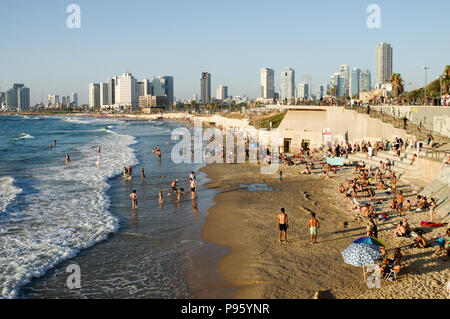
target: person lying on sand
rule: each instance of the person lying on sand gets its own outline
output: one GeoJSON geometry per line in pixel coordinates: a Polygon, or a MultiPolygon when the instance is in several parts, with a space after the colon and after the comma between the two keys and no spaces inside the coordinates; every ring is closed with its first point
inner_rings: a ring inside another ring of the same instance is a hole
{"type": "Polygon", "coordinates": [[[311,169],[309,165],[307,165],[305,169],[300,173],[303,174],[307,174],[307,175],[311,174],[311,169]]]}

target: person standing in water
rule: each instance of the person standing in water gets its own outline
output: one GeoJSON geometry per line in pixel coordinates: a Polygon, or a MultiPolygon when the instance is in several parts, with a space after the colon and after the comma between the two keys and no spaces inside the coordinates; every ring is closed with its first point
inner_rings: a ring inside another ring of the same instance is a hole
{"type": "Polygon", "coordinates": [[[145,176],[146,178],[144,168],[142,168],[141,173],[142,180],[145,180],[145,176]]]}
{"type": "Polygon", "coordinates": [[[67,165],[69,165],[70,161],[70,156],[67,152],[66,154],[66,158],[65,163],[67,165]]]}
{"type": "Polygon", "coordinates": [[[133,193],[129,195],[131,196],[130,197],[132,201],[132,209],[137,209],[138,207],[138,196],[135,189],[134,191],[133,189],[133,193]]]}
{"type": "Polygon", "coordinates": [[[191,198],[194,199],[196,195],[196,184],[195,180],[191,178],[190,180],[191,194],[191,198]]]}

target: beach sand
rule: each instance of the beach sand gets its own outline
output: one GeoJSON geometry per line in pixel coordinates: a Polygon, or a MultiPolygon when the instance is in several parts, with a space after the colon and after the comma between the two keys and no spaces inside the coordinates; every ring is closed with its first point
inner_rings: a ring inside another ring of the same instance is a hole
{"type": "MultiPolygon", "coordinates": [[[[209,164],[201,170],[212,180],[205,185],[219,191],[202,232],[202,238],[207,241],[229,247],[230,251],[219,263],[219,271],[230,284],[240,288],[233,297],[240,299],[262,298],[267,299],[313,298],[317,291],[322,291],[324,296],[335,298],[429,298],[438,299],[447,298],[446,288],[450,274],[448,261],[432,256],[437,246],[436,241],[429,241],[433,247],[412,249],[406,246],[412,243],[412,238],[398,238],[393,235],[393,231],[400,220],[405,216],[412,228],[420,226],[420,220],[428,220],[428,212],[408,212],[399,218],[388,206],[393,195],[385,196],[385,203],[374,207],[387,212],[389,217],[386,222],[376,221],[380,239],[387,243],[388,257],[392,257],[394,248],[401,247],[405,266],[396,282],[382,280],[380,288],[369,288],[364,280],[362,268],[344,264],[341,252],[351,244],[353,240],[366,234],[367,220],[359,213],[348,211],[344,196],[337,192],[338,185],[353,174],[353,168],[345,168],[329,179],[323,179],[318,175],[299,175],[303,167],[279,166],[283,173],[283,182],[278,182],[278,175],[260,175],[260,167],[255,164],[209,164]],[[277,214],[283,206],[289,218],[288,244],[278,244],[277,214]],[[311,211],[316,213],[320,223],[318,242],[315,246],[310,243],[308,223],[311,211]],[[265,184],[275,189],[274,191],[250,191],[240,185],[265,184]]],[[[442,235],[446,228],[428,229],[424,236],[428,240],[442,235]]],[[[414,196],[408,185],[400,184],[398,190],[403,190],[406,198],[414,196]]],[[[377,191],[376,199],[381,198],[377,191]]],[[[320,175],[322,170],[315,170],[320,175]]]]}

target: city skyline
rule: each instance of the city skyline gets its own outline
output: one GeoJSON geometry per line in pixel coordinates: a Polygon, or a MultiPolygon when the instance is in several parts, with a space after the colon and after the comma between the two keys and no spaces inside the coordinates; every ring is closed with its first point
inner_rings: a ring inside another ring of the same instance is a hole
{"type": "Polygon", "coordinates": [[[430,66],[427,79],[434,80],[449,62],[445,52],[450,52],[450,43],[446,40],[448,31],[445,26],[446,14],[450,8],[448,1],[434,1],[430,3],[408,2],[409,7],[406,11],[400,2],[379,1],[382,23],[380,29],[371,29],[366,26],[368,2],[354,1],[339,4],[332,1],[318,4],[300,1],[284,1],[282,6],[273,8],[269,1],[230,2],[225,4],[202,1],[192,4],[180,2],[163,3],[134,1],[126,3],[117,2],[108,12],[108,19],[102,14],[106,1],[84,1],[77,1],[81,9],[81,28],[74,31],[66,26],[66,4],[43,1],[36,3],[4,3],[3,10],[8,13],[0,23],[4,30],[14,30],[3,35],[7,44],[0,53],[0,61],[9,61],[1,66],[0,87],[4,92],[15,83],[25,83],[31,90],[31,104],[40,103],[43,97],[58,91],[61,96],[70,96],[71,92],[79,92],[79,104],[88,104],[87,84],[98,79],[106,79],[109,75],[130,72],[140,79],[161,74],[172,74],[177,84],[175,97],[191,99],[194,93],[199,95],[198,74],[205,70],[213,74],[211,86],[215,87],[226,82],[232,90],[232,96],[246,95],[254,99],[260,95],[260,69],[265,66],[275,70],[275,91],[280,91],[279,75],[285,66],[291,67],[299,75],[311,75],[313,79],[312,92],[317,92],[319,86],[329,82],[329,77],[339,64],[371,70],[373,77],[376,73],[376,46],[382,42],[390,43],[395,50],[393,72],[401,74],[406,83],[411,82],[413,89],[424,85],[424,65],[430,66]],[[152,19],[144,19],[149,12],[171,12],[171,27],[142,41],[144,29],[154,30],[163,22],[165,14],[155,14],[152,19]],[[330,21],[336,21],[336,17],[340,17],[337,27],[347,40],[329,34],[330,21]],[[239,8],[230,18],[220,10],[234,5],[239,8]],[[261,25],[260,16],[272,16],[267,23],[261,25]],[[108,20],[117,26],[112,29],[102,27],[108,20]],[[219,23],[228,17],[233,23],[219,23]],[[281,21],[287,25],[290,31],[284,31],[285,26],[281,21]],[[231,44],[224,47],[224,39],[231,44]],[[299,14],[300,11],[315,14],[299,14]],[[206,21],[209,28],[203,30],[206,21]],[[283,10],[287,5],[291,10],[283,10]],[[198,36],[205,31],[203,38],[198,36]]]}

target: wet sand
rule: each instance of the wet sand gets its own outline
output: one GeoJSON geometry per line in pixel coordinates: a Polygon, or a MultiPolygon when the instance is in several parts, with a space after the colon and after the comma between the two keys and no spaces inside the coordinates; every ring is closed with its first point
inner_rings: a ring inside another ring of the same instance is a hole
{"type": "MultiPolygon", "coordinates": [[[[227,282],[238,288],[234,298],[296,299],[313,298],[317,291],[326,291],[329,297],[358,299],[363,298],[447,298],[446,287],[450,274],[448,261],[432,256],[438,244],[430,240],[442,234],[446,228],[428,229],[424,236],[432,246],[424,249],[407,247],[412,243],[412,238],[396,238],[392,232],[403,217],[398,217],[388,208],[392,195],[384,195],[385,203],[374,207],[388,213],[389,218],[386,222],[376,221],[380,239],[387,243],[388,257],[392,257],[394,248],[401,247],[405,266],[396,282],[382,280],[380,289],[369,289],[364,281],[362,268],[344,264],[341,252],[351,244],[353,240],[366,234],[367,220],[358,212],[349,212],[343,195],[337,192],[338,185],[354,174],[353,168],[343,169],[330,179],[324,179],[317,175],[299,175],[304,166],[289,167],[281,166],[284,178],[280,184],[277,175],[262,175],[258,166],[254,164],[211,164],[201,169],[211,180],[205,186],[219,190],[202,231],[202,238],[206,241],[229,247],[230,252],[219,261],[219,271],[227,282]],[[288,244],[279,244],[276,217],[283,206],[289,218],[288,244]],[[311,212],[315,212],[321,225],[317,245],[311,245],[308,224],[311,212]],[[240,185],[268,184],[276,191],[248,191],[240,185]]],[[[413,229],[420,226],[420,220],[428,220],[428,212],[407,212],[405,216],[413,229]]],[[[407,199],[411,199],[413,195],[409,185],[400,184],[398,190],[403,190],[407,199]]],[[[321,174],[322,170],[318,169],[314,173],[321,174]]],[[[384,198],[377,192],[377,199],[384,198]]]]}

